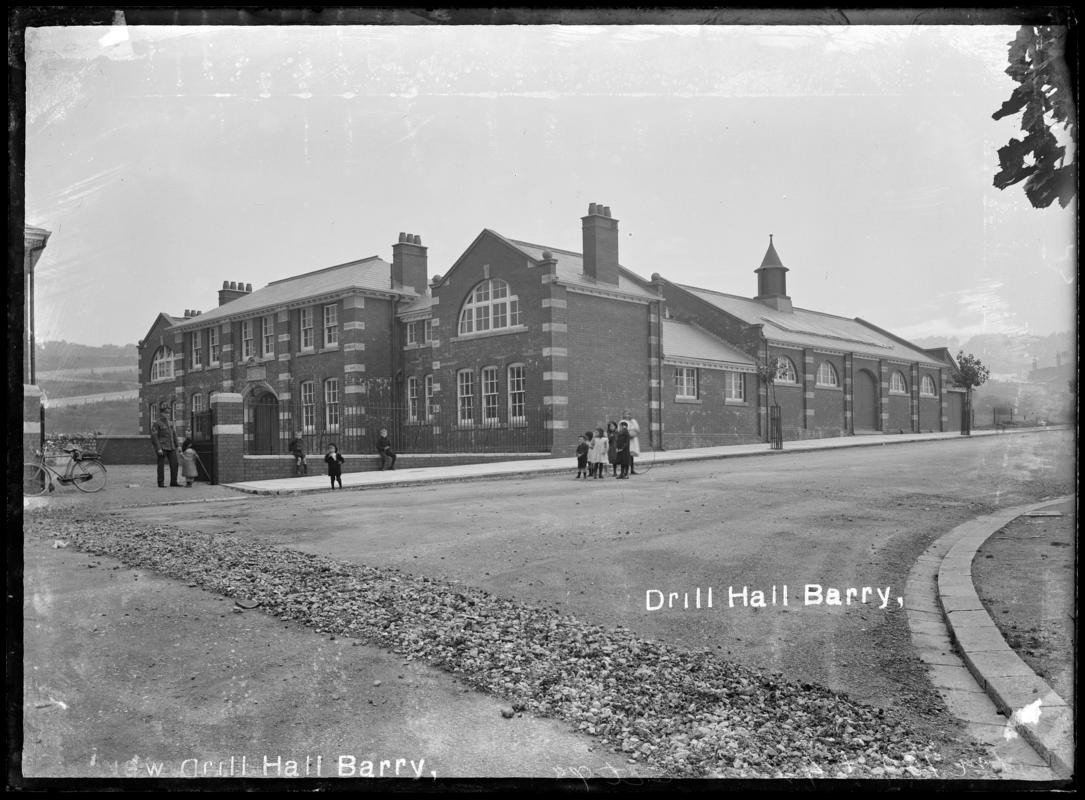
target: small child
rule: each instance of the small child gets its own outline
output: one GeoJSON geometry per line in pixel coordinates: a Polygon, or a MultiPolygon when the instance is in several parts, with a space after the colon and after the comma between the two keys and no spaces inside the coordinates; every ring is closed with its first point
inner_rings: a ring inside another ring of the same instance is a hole
{"type": "Polygon", "coordinates": [[[596,477],[599,455],[597,432],[593,431],[588,431],[585,435],[588,442],[588,452],[587,457],[588,471],[586,477],[592,478],[596,477]]]}
{"type": "Polygon", "coordinates": [[[594,470],[593,474],[595,478],[600,479],[604,477],[603,472],[604,466],[607,461],[608,444],[608,440],[604,431],[601,427],[595,430],[595,435],[593,443],[594,461],[594,470]]]}
{"type": "Polygon", "coordinates": [[[392,447],[388,435],[387,429],[381,428],[379,431],[379,437],[376,444],[376,449],[380,457],[380,470],[383,471],[386,466],[386,462],[390,459],[389,469],[394,470],[397,456],[392,447]]]}
{"type": "Polygon", "coordinates": [[[197,463],[198,456],[195,450],[192,439],[186,438],[181,446],[181,469],[182,475],[186,481],[185,486],[190,489],[198,476],[197,463]]]}
{"type": "Polygon", "coordinates": [[[344,459],[338,450],[337,446],[333,443],[328,445],[327,452],[324,459],[328,466],[328,474],[331,480],[331,487],[334,491],[337,482],[339,489],[343,488],[341,476],[344,459]]]}
{"type": "Polygon", "coordinates": [[[300,475],[307,474],[307,455],[302,431],[298,431],[295,438],[290,443],[289,450],[295,458],[295,474],[300,475]]]}
{"type": "Polygon", "coordinates": [[[577,467],[578,471],[576,477],[578,479],[587,477],[587,458],[589,450],[589,445],[587,444],[586,435],[581,435],[578,439],[578,444],[576,449],[577,463],[577,467]]]}

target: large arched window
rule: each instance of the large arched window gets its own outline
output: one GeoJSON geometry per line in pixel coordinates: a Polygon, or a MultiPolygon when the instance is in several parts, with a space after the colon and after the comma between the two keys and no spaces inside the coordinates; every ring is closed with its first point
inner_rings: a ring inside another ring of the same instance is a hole
{"type": "Polygon", "coordinates": [[[819,365],[816,376],[816,382],[818,386],[833,387],[837,387],[839,384],[836,370],[830,362],[824,361],[819,365]]]}
{"type": "Polygon", "coordinates": [[[174,376],[174,353],[169,347],[161,346],[154,353],[151,365],[150,380],[155,381],[172,380],[174,376]]]}
{"type": "Polygon", "coordinates": [[[900,371],[896,371],[891,374],[889,390],[891,394],[907,394],[907,385],[903,375],[900,371]]]}
{"type": "Polygon", "coordinates": [[[921,381],[920,394],[924,396],[931,397],[937,396],[937,392],[935,382],[930,375],[924,375],[921,381]]]}
{"type": "Polygon", "coordinates": [[[797,377],[797,372],[794,364],[789,357],[779,356],[776,359],[776,383],[791,384],[795,384],[798,382],[797,377]]]}
{"type": "Polygon", "coordinates": [[[477,284],[468,296],[461,309],[459,320],[459,335],[478,333],[514,327],[520,325],[520,312],[518,298],[511,294],[509,285],[501,279],[488,279],[477,284]]]}

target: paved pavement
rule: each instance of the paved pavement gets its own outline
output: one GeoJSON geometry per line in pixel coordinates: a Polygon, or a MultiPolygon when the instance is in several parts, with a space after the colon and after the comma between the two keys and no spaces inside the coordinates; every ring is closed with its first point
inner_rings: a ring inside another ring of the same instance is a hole
{"type": "Polygon", "coordinates": [[[959,526],[944,537],[952,541],[938,567],[937,578],[938,603],[949,631],[968,670],[1005,719],[1002,739],[1012,740],[1014,733],[1028,742],[1045,762],[1061,777],[1071,777],[1074,766],[1073,709],[1010,648],[978,597],[972,578],[972,561],[984,542],[1019,516],[1036,513],[1069,500],[1072,496],[1004,510],[959,526]]]}
{"type": "MultiPolygon", "coordinates": [[[[372,489],[475,480],[487,480],[495,477],[524,476],[535,474],[569,472],[571,476],[575,467],[575,456],[441,467],[416,468],[350,473],[342,475],[344,489],[372,489]]],[[[767,443],[675,450],[643,453],[637,464],[642,470],[673,463],[741,457],[766,456],[788,453],[827,450],[849,447],[881,446],[914,442],[961,441],[960,433],[927,433],[923,434],[876,434],[785,442],[783,451],[773,451],[767,443]]],[[[312,474],[307,476],[273,480],[234,482],[225,486],[253,494],[289,494],[322,491],[331,491],[327,474],[312,474]]],[[[991,430],[973,431],[972,436],[1000,436],[1058,430],[1054,428],[1022,428],[1004,432],[991,430]]]]}

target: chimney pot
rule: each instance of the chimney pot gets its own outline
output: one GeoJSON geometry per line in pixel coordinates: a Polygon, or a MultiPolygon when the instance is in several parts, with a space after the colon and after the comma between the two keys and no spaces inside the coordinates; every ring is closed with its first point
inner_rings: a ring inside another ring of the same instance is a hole
{"type": "Polygon", "coordinates": [[[399,235],[398,240],[401,244],[402,243],[407,241],[406,236],[408,235],[404,232],[400,232],[399,235]]]}
{"type": "Polygon", "coordinates": [[[597,204],[593,202],[589,204],[588,214],[593,215],[597,213],[597,204]]]}
{"type": "Polygon", "coordinates": [[[611,212],[610,207],[604,207],[603,210],[603,216],[610,218],[611,216],[611,212]]]}
{"type": "Polygon", "coordinates": [[[248,294],[252,292],[252,287],[251,283],[247,283],[245,286],[245,290],[248,294]]]}
{"type": "Polygon", "coordinates": [[[229,281],[225,280],[224,279],[222,289],[227,290],[229,289],[229,281]]]}

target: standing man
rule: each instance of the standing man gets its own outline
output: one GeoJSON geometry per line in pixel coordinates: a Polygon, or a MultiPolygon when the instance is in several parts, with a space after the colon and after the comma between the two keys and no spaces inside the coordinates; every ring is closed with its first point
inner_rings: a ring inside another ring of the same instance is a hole
{"type": "Polygon", "coordinates": [[[167,458],[170,466],[170,481],[169,486],[174,487],[180,486],[177,480],[178,471],[177,438],[173,423],[167,416],[169,407],[166,402],[159,405],[159,415],[158,420],[152,423],[150,435],[157,457],[157,483],[160,488],[164,488],[164,468],[167,458]]]}
{"type": "Polygon", "coordinates": [[[629,431],[629,474],[634,475],[638,474],[635,469],[635,457],[639,457],[640,453],[639,440],[639,425],[629,409],[623,412],[622,419],[627,422],[629,431]]]}

